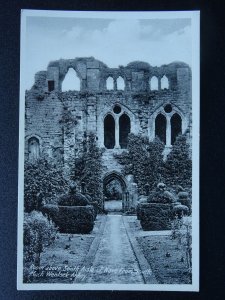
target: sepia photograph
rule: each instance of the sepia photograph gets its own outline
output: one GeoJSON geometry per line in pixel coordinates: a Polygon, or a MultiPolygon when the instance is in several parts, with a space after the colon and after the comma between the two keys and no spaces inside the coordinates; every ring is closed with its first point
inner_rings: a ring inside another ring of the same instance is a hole
{"type": "Polygon", "coordinates": [[[26,10],[21,11],[20,98],[19,145],[18,225],[17,258],[17,289],[22,290],[121,290],[164,291],[199,291],[199,82],[199,11],[116,12],[26,10]]]}

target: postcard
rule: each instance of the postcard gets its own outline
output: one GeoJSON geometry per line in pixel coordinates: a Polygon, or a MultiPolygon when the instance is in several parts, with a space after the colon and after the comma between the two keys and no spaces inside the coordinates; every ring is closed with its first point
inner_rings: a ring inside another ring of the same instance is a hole
{"type": "Polygon", "coordinates": [[[20,123],[18,209],[18,241],[17,286],[18,290],[127,290],[160,291],[199,291],[199,69],[199,11],[117,12],[21,10],[20,123]]]}

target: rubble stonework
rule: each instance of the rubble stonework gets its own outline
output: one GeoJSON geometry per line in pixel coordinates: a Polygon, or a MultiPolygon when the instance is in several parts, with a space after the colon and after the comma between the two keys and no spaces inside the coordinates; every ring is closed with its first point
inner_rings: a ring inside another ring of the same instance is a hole
{"type": "Polygon", "coordinates": [[[58,161],[64,163],[65,168],[69,168],[73,162],[73,158],[78,156],[83,150],[83,142],[90,132],[94,133],[99,147],[105,148],[105,125],[106,116],[112,116],[115,127],[115,138],[113,149],[106,149],[103,156],[106,172],[121,171],[121,167],[112,156],[114,152],[118,153],[125,149],[120,149],[122,144],[120,133],[122,129],[122,122],[120,125],[120,116],[126,115],[125,119],[129,120],[124,135],[128,132],[148,136],[151,141],[158,132],[164,131],[165,141],[165,149],[171,149],[171,144],[175,134],[172,130],[179,130],[183,133],[188,130],[191,143],[191,68],[183,62],[175,62],[159,67],[153,67],[145,62],[132,62],[127,65],[116,68],[110,68],[102,62],[92,57],[87,58],[62,59],[48,63],[47,71],[36,72],[34,84],[30,90],[26,91],[26,127],[25,156],[29,159],[34,151],[36,156],[49,156],[58,161]],[[74,69],[80,81],[80,90],[62,92],[62,84],[70,67],[74,69]],[[151,83],[153,76],[159,90],[153,90],[151,83]],[[113,84],[112,89],[107,89],[107,81],[109,77],[113,84]],[[161,130],[157,122],[164,124],[165,128],[161,130]],[[116,105],[119,106],[120,113],[114,111],[116,105]],[[167,82],[167,87],[162,86],[164,78],[167,82]],[[119,80],[124,82],[124,89],[122,89],[119,80]]]}

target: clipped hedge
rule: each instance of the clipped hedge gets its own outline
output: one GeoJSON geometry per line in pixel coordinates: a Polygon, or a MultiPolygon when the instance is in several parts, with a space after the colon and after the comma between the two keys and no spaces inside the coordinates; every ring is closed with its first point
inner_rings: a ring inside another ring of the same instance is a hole
{"type": "Polygon", "coordinates": [[[171,227],[171,220],[173,216],[172,205],[168,204],[158,203],[143,203],[138,205],[137,213],[143,230],[150,230],[154,231],[161,230],[169,230],[171,227]]]}
{"type": "Polygon", "coordinates": [[[84,195],[80,193],[76,192],[75,194],[68,194],[61,196],[58,202],[58,205],[61,206],[85,206],[90,205],[90,203],[87,197],[84,195]]]}
{"type": "Polygon", "coordinates": [[[179,202],[183,205],[188,207],[190,212],[191,206],[191,202],[189,196],[189,194],[188,193],[183,191],[184,192],[179,192],[178,195],[179,202]]]}
{"type": "Polygon", "coordinates": [[[189,208],[187,206],[180,204],[179,205],[175,205],[173,208],[173,214],[178,216],[178,218],[181,218],[183,216],[187,216],[189,213],[189,208]]]}
{"type": "Polygon", "coordinates": [[[65,206],[47,205],[43,207],[43,212],[47,214],[59,228],[60,233],[71,233],[71,234],[75,233],[84,234],[89,233],[93,230],[95,217],[95,211],[93,205],[81,206],[65,206]]]}

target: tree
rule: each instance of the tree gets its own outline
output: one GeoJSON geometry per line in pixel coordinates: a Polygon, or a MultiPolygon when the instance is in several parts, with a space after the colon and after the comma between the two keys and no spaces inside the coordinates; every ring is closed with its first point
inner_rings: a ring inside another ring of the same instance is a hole
{"type": "Polygon", "coordinates": [[[33,163],[26,161],[25,163],[24,176],[24,206],[25,212],[30,212],[33,210],[40,210],[42,205],[46,202],[54,202],[59,194],[63,192],[67,189],[67,183],[63,176],[62,166],[56,165],[46,159],[41,159],[33,163]]]}
{"type": "Polygon", "coordinates": [[[124,175],[133,174],[135,183],[137,183],[139,191],[141,194],[145,193],[146,185],[147,183],[151,190],[160,180],[162,176],[163,164],[163,158],[162,154],[164,147],[163,143],[157,138],[150,142],[148,138],[132,134],[129,134],[127,152],[124,151],[123,153],[115,156],[118,160],[120,164],[124,165],[124,169],[123,171],[124,175]]]}
{"type": "Polygon", "coordinates": [[[87,138],[86,144],[84,147],[85,150],[81,156],[75,160],[75,169],[72,175],[72,179],[78,182],[80,186],[84,185],[85,192],[91,196],[93,200],[99,202],[97,203],[102,204],[103,196],[103,186],[101,177],[102,175],[102,165],[101,158],[102,154],[101,150],[97,147],[95,139],[95,135],[91,133],[87,138]]]}
{"type": "Polygon", "coordinates": [[[190,156],[190,150],[188,145],[186,141],[186,136],[184,135],[179,135],[176,140],[173,146],[172,150],[168,155],[166,160],[164,164],[164,180],[167,185],[171,185],[172,186],[177,185],[181,185],[182,187],[189,188],[191,187],[192,173],[192,162],[190,156]]]}

